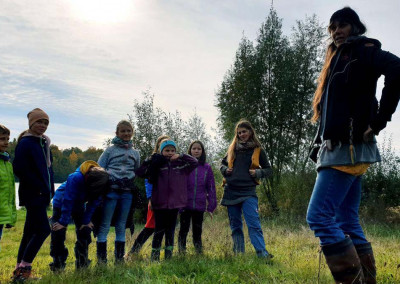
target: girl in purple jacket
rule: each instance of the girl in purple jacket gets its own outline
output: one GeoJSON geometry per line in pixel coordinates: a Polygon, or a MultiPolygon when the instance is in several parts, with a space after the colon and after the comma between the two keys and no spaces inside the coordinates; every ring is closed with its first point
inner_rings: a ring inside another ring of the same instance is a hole
{"type": "Polygon", "coordinates": [[[216,193],[214,176],[210,165],[206,163],[206,155],[203,143],[200,141],[195,141],[190,144],[188,151],[188,154],[194,157],[198,160],[199,164],[196,169],[190,173],[188,181],[188,201],[186,207],[180,212],[180,228],[178,241],[179,245],[179,252],[184,254],[186,251],[186,241],[190,226],[191,219],[192,221],[193,241],[195,249],[198,254],[202,254],[202,240],[201,238],[204,213],[206,210],[212,218],[212,214],[216,207],[216,193]]]}
{"type": "Polygon", "coordinates": [[[167,259],[172,257],[173,246],[174,242],[174,235],[178,211],[187,205],[187,178],[191,171],[196,168],[198,164],[197,160],[189,155],[176,153],[176,145],[174,141],[170,140],[165,140],[161,143],[160,150],[160,154],[156,153],[152,155],[150,159],[146,160],[136,172],[137,176],[147,178],[153,186],[151,201],[151,205],[155,216],[155,230],[152,245],[151,259],[154,261],[159,261],[162,240],[165,233],[165,258],[167,259]]]}

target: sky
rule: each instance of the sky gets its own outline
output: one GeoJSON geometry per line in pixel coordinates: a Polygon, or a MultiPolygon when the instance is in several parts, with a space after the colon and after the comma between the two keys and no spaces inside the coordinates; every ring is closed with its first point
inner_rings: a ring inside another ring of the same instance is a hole
{"type": "MultiPolygon", "coordinates": [[[[206,123],[208,130],[215,128],[218,112],[215,106],[215,93],[232,63],[242,35],[254,41],[269,12],[271,1],[251,0],[200,0],[196,1],[186,0],[25,0],[0,0],[0,123],[10,127],[12,139],[28,127],[26,115],[34,107],[40,107],[50,115],[50,124],[46,134],[51,137],[53,143],[64,149],[75,146],[85,149],[90,146],[103,147],[104,139],[114,136],[115,127],[119,120],[126,119],[128,113],[132,113],[134,101],[143,99],[143,92],[148,90],[155,95],[155,105],[167,112],[180,111],[185,120],[195,111],[206,123]]],[[[283,33],[288,36],[296,22],[314,14],[326,26],[332,13],[345,6],[350,6],[357,11],[368,30],[366,35],[381,40],[383,49],[400,56],[399,18],[400,12],[400,0],[359,0],[349,1],[275,0],[273,5],[283,22],[283,33]]],[[[378,140],[391,136],[396,150],[400,149],[400,111],[397,111],[383,134],[379,135],[378,140]]],[[[383,80],[377,85],[382,88],[383,80]]]]}

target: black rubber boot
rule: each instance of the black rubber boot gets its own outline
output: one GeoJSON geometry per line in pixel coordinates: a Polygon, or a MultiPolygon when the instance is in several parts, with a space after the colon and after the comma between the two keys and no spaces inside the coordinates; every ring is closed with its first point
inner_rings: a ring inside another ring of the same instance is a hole
{"type": "Polygon", "coordinates": [[[107,242],[97,242],[97,264],[99,265],[108,263],[107,262],[107,242]]]}
{"type": "Polygon", "coordinates": [[[364,277],[363,272],[360,261],[355,248],[351,239],[347,236],[343,241],[336,243],[322,246],[322,250],[324,254],[329,268],[336,283],[343,283],[341,284],[352,283],[356,284],[364,283],[364,277]]]}
{"type": "Polygon", "coordinates": [[[115,253],[114,251],[115,257],[115,262],[119,263],[123,263],[124,262],[125,246],[125,242],[115,241],[115,253]]]}
{"type": "Polygon", "coordinates": [[[376,268],[374,254],[372,248],[371,243],[365,243],[367,244],[363,244],[355,245],[355,248],[359,257],[363,271],[364,276],[366,284],[373,284],[377,283],[376,280],[376,268]]]}

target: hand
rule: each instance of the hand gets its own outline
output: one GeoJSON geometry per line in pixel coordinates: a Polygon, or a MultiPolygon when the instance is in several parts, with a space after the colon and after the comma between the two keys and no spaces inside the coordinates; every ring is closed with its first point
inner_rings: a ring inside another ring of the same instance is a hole
{"type": "Polygon", "coordinates": [[[81,230],[86,227],[91,228],[89,229],[93,229],[94,227],[94,226],[92,222],[89,222],[89,223],[85,225],[81,225],[80,229],[78,230],[81,230]]]}
{"type": "Polygon", "coordinates": [[[149,206],[150,210],[153,210],[151,200],[149,200],[149,206]]]}
{"type": "Polygon", "coordinates": [[[57,222],[55,222],[52,226],[52,230],[55,231],[61,230],[62,229],[67,227],[65,226],[64,226],[61,224],[57,222]]]}
{"type": "Polygon", "coordinates": [[[251,169],[250,168],[249,173],[252,177],[256,177],[256,170],[255,169],[251,169]]]}
{"type": "Polygon", "coordinates": [[[177,159],[181,156],[179,154],[175,154],[169,159],[172,161],[178,160],[177,159]]]}
{"type": "Polygon", "coordinates": [[[231,175],[233,171],[233,168],[227,168],[225,172],[226,175],[231,175]]]}
{"type": "Polygon", "coordinates": [[[211,219],[212,221],[213,219],[213,213],[211,212],[207,212],[211,219]]]}
{"type": "Polygon", "coordinates": [[[374,135],[374,133],[370,126],[369,126],[367,130],[364,132],[363,137],[364,142],[369,142],[373,141],[374,135]]]}

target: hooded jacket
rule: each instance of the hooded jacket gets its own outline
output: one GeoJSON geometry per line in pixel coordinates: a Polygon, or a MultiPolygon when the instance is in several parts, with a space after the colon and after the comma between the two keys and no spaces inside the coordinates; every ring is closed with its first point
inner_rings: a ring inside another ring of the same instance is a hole
{"type": "Polygon", "coordinates": [[[204,165],[199,164],[190,174],[188,180],[187,203],[185,209],[201,211],[213,212],[217,206],[216,201],[216,195],[215,182],[213,173],[212,169],[210,165],[204,162],[204,165]]]}
{"type": "Polygon", "coordinates": [[[321,144],[321,135],[325,141],[327,139],[349,143],[351,132],[353,143],[362,143],[363,135],[370,125],[376,135],[386,127],[387,122],[391,120],[392,115],[396,109],[400,95],[400,59],[389,52],[381,50],[381,43],[376,40],[359,36],[357,37],[349,37],[346,42],[339,46],[331,62],[329,74],[322,98],[319,107],[321,111],[320,123],[315,142],[321,144]],[[378,77],[385,75],[385,84],[379,104],[375,96],[378,77]]]}
{"type": "Polygon", "coordinates": [[[16,213],[15,194],[15,184],[12,166],[8,160],[9,156],[2,155],[0,152],[1,157],[0,158],[0,225],[10,224],[14,226],[16,222],[17,217],[16,213]]]}
{"type": "Polygon", "coordinates": [[[161,209],[175,209],[184,208],[187,204],[187,178],[189,174],[198,164],[197,159],[185,154],[181,154],[177,160],[171,161],[164,158],[159,154],[153,154],[151,158],[146,160],[136,172],[139,177],[148,178],[153,184],[151,199],[152,206],[154,210],[161,209]],[[154,172],[156,172],[157,176],[154,176],[154,172]],[[153,161],[157,164],[155,166],[153,161]]]}
{"type": "MultiPolygon", "coordinates": [[[[24,206],[31,201],[36,199],[38,197],[43,197],[48,198],[49,203],[54,193],[53,171],[52,166],[48,166],[46,146],[47,141],[44,138],[35,136],[24,136],[18,143],[15,150],[15,157],[13,163],[14,174],[19,178],[19,200],[20,206],[24,206]]],[[[51,150],[50,153],[50,161],[52,161],[51,150]]]]}
{"type": "Polygon", "coordinates": [[[68,225],[71,219],[72,212],[84,212],[82,223],[86,225],[90,222],[93,214],[96,208],[101,202],[101,198],[100,197],[94,200],[89,200],[85,184],[85,175],[91,167],[100,165],[93,161],[86,161],[79,166],[74,173],[69,175],[67,181],[62,184],[57,190],[53,199],[53,208],[61,208],[61,216],[58,222],[64,226],[68,225]]]}

